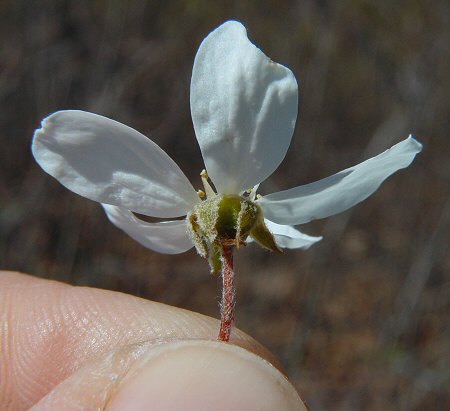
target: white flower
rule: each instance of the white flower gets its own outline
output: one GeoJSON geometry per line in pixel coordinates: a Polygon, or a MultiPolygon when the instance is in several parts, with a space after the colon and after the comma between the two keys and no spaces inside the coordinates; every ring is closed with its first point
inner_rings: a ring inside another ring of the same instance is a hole
{"type": "Polygon", "coordinates": [[[203,174],[206,196],[201,199],[182,171],[166,153],[147,137],[122,124],[98,115],[81,111],[59,111],[47,117],[34,135],[32,150],[37,161],[43,169],[72,191],[102,204],[110,221],[146,247],[162,253],[174,254],[183,252],[195,245],[202,255],[211,254],[210,243],[224,238],[222,223],[208,231],[207,223],[216,224],[222,212],[236,211],[232,220],[234,231],[228,237],[235,235],[235,245],[254,239],[270,249],[271,237],[280,248],[307,248],[322,238],[303,234],[291,226],[334,215],[351,207],[371,195],[387,177],[410,164],[422,146],[411,136],[377,156],[320,181],[260,197],[255,196],[258,185],[273,173],[283,159],[290,143],[297,115],[298,87],[295,77],[289,69],[272,61],[248,40],[245,29],[239,22],[229,21],[217,28],[202,42],[195,59],[191,83],[191,110],[195,130],[208,174],[203,174]],[[133,213],[175,220],[150,223],[139,220],[133,213]],[[238,199],[236,207],[220,202],[220,198],[238,199]],[[262,239],[255,227],[263,231],[268,229],[274,237],[264,232],[262,239]],[[215,209],[211,211],[203,204],[214,204],[215,209]],[[214,213],[211,221],[201,216],[214,213]],[[212,191],[208,181],[213,182],[216,192],[212,191]],[[175,219],[187,215],[188,219],[175,219]]]}

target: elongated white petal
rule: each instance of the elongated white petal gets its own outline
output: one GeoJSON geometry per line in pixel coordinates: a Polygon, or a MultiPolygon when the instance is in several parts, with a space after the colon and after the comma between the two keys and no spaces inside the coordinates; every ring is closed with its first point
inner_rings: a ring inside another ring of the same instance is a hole
{"type": "Polygon", "coordinates": [[[185,220],[166,221],[157,223],[150,223],[140,220],[131,212],[123,208],[111,205],[102,204],[107,216],[112,223],[122,230],[139,243],[148,248],[161,253],[170,254],[176,254],[185,252],[194,246],[187,233],[186,224],[185,220]]]}
{"type": "Polygon", "coordinates": [[[283,159],[290,143],[294,128],[297,114],[298,87],[295,77],[289,69],[272,61],[248,40],[245,28],[238,22],[228,21],[215,30],[202,42],[195,59],[191,83],[191,110],[195,130],[209,176],[220,193],[235,194],[252,187],[266,179],[276,169],[283,159]]]}
{"type": "Polygon", "coordinates": [[[413,160],[416,154],[421,151],[422,145],[411,136],[379,155],[329,177],[313,183],[268,195],[257,200],[267,218],[280,224],[296,225],[306,223],[315,219],[327,217],[341,212],[364,200],[375,191],[385,179],[398,170],[407,167],[413,160]]]}
{"type": "MultiPolygon", "coordinates": [[[[315,237],[304,234],[299,231],[292,226],[284,225],[277,224],[267,219],[264,219],[265,224],[274,237],[277,245],[281,248],[295,249],[298,248],[306,249],[322,239],[322,237],[315,237]]],[[[253,241],[250,237],[247,242],[251,242],[253,241]]]]}
{"type": "Polygon", "coordinates": [[[42,128],[35,132],[32,147],[33,154],[41,167],[65,186],[76,193],[95,201],[116,205],[144,214],[159,217],[178,217],[186,214],[199,199],[187,178],[172,159],[152,141],[133,129],[113,120],[91,113],[80,111],[60,111],[49,116],[42,123],[42,128]]]}
{"type": "Polygon", "coordinates": [[[274,236],[276,242],[279,247],[291,249],[300,248],[306,249],[322,239],[322,237],[315,237],[304,234],[299,231],[292,226],[284,225],[277,224],[265,218],[265,223],[268,228],[274,236]]]}

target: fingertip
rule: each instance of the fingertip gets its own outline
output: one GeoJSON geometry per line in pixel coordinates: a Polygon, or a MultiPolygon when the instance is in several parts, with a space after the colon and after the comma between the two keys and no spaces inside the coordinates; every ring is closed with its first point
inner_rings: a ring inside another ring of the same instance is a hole
{"type": "Polygon", "coordinates": [[[150,409],[157,411],[181,410],[186,411],[211,410],[253,410],[268,411],[273,410],[286,411],[306,409],[296,390],[280,372],[266,360],[239,347],[233,345],[210,341],[179,341],[150,350],[127,375],[112,395],[107,408],[111,411],[118,411],[126,409],[132,411],[142,411],[150,409]]]}
{"type": "Polygon", "coordinates": [[[138,344],[110,354],[80,370],[58,386],[29,411],[73,411],[83,409],[100,409],[110,411],[192,411],[212,410],[219,411],[227,410],[244,411],[306,411],[307,409],[295,389],[281,372],[266,360],[238,346],[207,340],[179,340],[158,344],[138,344]]]}

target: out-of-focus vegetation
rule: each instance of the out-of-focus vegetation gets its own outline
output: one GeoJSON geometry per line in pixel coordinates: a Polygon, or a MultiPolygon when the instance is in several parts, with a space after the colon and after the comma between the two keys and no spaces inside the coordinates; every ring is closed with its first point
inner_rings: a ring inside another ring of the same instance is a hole
{"type": "Polygon", "coordinates": [[[277,256],[250,245],[237,256],[237,325],[270,347],[281,359],[289,375],[314,410],[450,410],[449,287],[450,180],[449,119],[450,97],[450,6],[447,0],[425,1],[350,0],[338,1],[215,1],[189,0],[167,1],[2,1],[0,10],[0,266],[77,284],[114,289],[216,316],[220,282],[208,274],[207,264],[192,251],[178,256],[159,255],[140,246],[109,223],[99,205],[69,192],[39,168],[30,155],[31,135],[41,119],[53,111],[70,108],[88,110],[114,118],[148,135],[172,156],[198,188],[202,161],[192,127],[189,109],[189,82],[193,60],[200,42],[214,27],[233,17],[248,26],[250,38],[273,59],[291,68],[300,83],[301,103],[299,119],[291,148],[280,169],[260,188],[262,193],[314,181],[361,161],[413,133],[426,146],[413,165],[390,178],[375,195],[347,213],[302,227],[308,234],[325,236],[322,242],[308,251],[289,251],[277,256]]]}

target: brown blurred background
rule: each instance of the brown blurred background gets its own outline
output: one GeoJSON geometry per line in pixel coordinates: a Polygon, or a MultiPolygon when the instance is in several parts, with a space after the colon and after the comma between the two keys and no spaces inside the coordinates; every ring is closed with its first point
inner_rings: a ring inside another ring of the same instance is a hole
{"type": "Polygon", "coordinates": [[[301,102],[299,119],[291,147],[283,164],[260,190],[262,194],[317,180],[374,155],[412,133],[426,146],[413,165],[390,178],[375,195],[350,211],[300,228],[308,234],[325,236],[323,241],[307,251],[290,251],[277,256],[251,245],[237,255],[237,326],[261,341],[280,358],[288,373],[313,410],[450,410],[449,286],[450,166],[449,144],[450,84],[450,6],[448,1],[373,1],[365,0],[323,1],[304,0],[234,1],[179,0],[167,1],[52,1],[0,0],[0,266],[70,283],[117,290],[211,315],[218,316],[219,281],[208,274],[207,264],[192,251],[178,256],[161,255],[139,246],[107,221],[99,205],[69,192],[37,166],[30,154],[31,135],[43,117],[59,109],[77,108],[106,115],[131,126],[151,137],[176,160],[197,188],[201,187],[198,174],[203,166],[190,118],[189,83],[194,56],[201,40],[214,28],[231,17],[241,21],[249,28],[249,36],[268,56],[292,69],[300,84],[301,102]]]}

